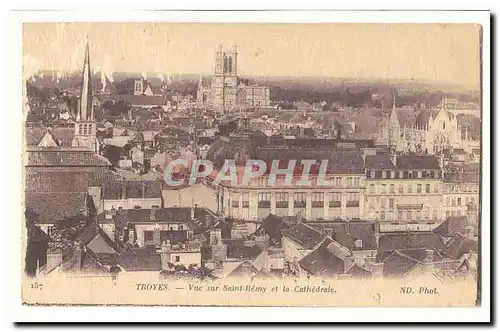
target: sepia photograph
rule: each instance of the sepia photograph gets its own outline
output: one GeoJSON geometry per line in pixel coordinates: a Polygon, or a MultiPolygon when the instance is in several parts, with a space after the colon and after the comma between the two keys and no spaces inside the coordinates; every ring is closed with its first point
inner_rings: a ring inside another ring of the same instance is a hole
{"type": "Polygon", "coordinates": [[[23,188],[22,193],[22,300],[24,305],[269,306],[302,307],[479,307],[482,303],[482,231],[489,220],[482,219],[482,125],[484,113],[482,71],[483,26],[478,23],[284,22],[60,22],[23,22],[22,31],[23,188]]]}

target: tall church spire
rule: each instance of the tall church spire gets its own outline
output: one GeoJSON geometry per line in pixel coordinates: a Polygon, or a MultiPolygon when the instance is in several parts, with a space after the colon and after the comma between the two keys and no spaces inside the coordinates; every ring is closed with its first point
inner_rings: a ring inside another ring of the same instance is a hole
{"type": "Polygon", "coordinates": [[[72,141],[72,147],[84,147],[95,152],[99,152],[99,146],[96,134],[96,125],[94,120],[93,107],[93,99],[91,81],[91,77],[90,60],[88,39],[87,41],[85,53],[85,57],[82,76],[82,82],[80,100],[78,106],[78,110],[75,125],[75,134],[72,141]]]}
{"type": "Polygon", "coordinates": [[[89,121],[93,120],[93,100],[92,93],[91,78],[90,59],[88,37],[86,43],[84,64],[83,66],[82,81],[79,111],[77,115],[77,120],[89,121]]]}

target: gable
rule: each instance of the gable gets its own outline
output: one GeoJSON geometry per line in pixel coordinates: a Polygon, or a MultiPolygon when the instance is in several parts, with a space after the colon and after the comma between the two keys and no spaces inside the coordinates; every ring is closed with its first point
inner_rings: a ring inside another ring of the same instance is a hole
{"type": "Polygon", "coordinates": [[[98,233],[87,245],[87,247],[97,254],[108,253],[115,253],[115,252],[100,233],[98,233]]]}
{"type": "Polygon", "coordinates": [[[59,145],[58,141],[55,138],[52,134],[51,132],[47,131],[38,144],[39,147],[58,147],[59,145]]]}

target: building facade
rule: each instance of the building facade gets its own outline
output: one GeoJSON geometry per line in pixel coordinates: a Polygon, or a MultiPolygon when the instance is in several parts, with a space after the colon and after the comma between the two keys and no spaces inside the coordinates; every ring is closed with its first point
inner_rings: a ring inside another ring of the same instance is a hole
{"type": "Polygon", "coordinates": [[[268,107],[270,102],[269,88],[265,86],[249,85],[243,80],[238,77],[238,58],[237,45],[230,50],[223,50],[221,45],[216,53],[214,76],[209,79],[200,77],[197,93],[197,100],[199,104],[209,107],[214,107],[222,113],[226,112],[235,107],[245,108],[248,107],[268,107]]]}

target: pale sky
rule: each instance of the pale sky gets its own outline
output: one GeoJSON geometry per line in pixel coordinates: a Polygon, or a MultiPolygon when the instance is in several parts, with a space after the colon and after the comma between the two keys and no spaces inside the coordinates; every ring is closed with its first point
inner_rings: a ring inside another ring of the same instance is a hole
{"type": "Polygon", "coordinates": [[[365,78],[430,80],[447,82],[477,88],[480,80],[479,41],[480,26],[469,24],[220,24],[195,23],[29,23],[24,25],[23,39],[25,76],[29,77],[40,70],[72,71],[81,69],[83,64],[85,36],[89,38],[92,70],[101,70],[109,76],[114,72],[159,72],[177,74],[209,74],[213,72],[215,52],[219,44],[224,44],[226,49],[238,44],[238,71],[243,75],[304,76],[365,78]]]}

